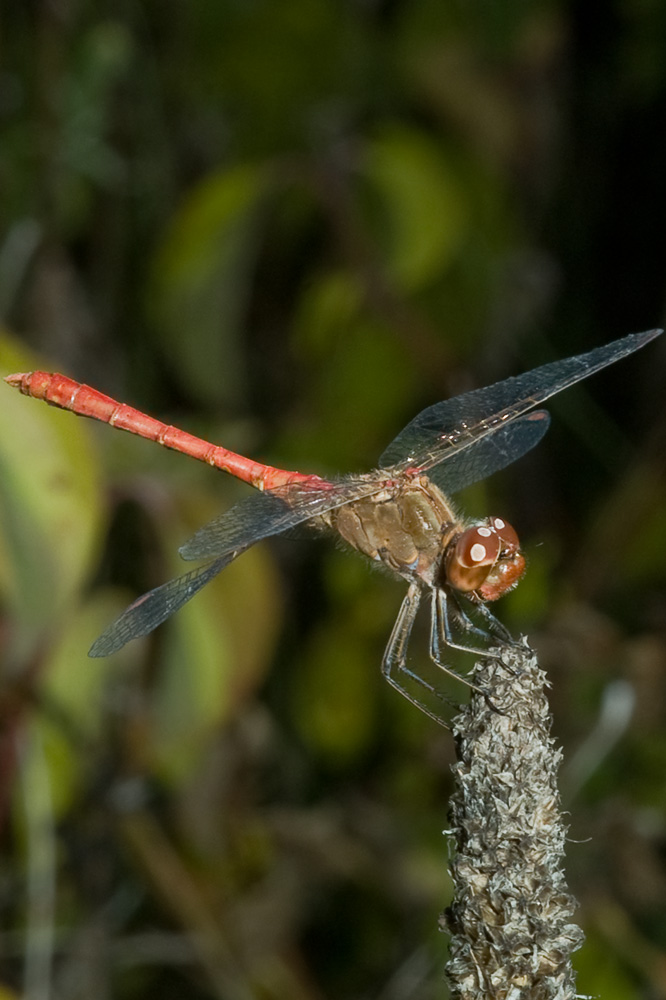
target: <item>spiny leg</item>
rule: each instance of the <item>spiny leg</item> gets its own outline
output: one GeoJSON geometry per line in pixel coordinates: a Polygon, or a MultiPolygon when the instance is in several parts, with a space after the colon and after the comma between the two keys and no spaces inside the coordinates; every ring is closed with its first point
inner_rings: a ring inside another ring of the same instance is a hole
{"type": "Polygon", "coordinates": [[[485,692],[462,675],[455,671],[444,662],[441,648],[443,644],[456,649],[482,656],[487,656],[487,650],[479,650],[452,642],[447,597],[445,591],[438,589],[432,590],[430,653],[431,658],[437,667],[476,692],[485,696],[485,692]]]}
{"type": "Polygon", "coordinates": [[[502,642],[507,645],[523,645],[520,641],[515,639],[504,625],[490,610],[484,602],[480,602],[474,606],[486,622],[491,633],[502,642]]]}
{"type": "Polygon", "coordinates": [[[417,583],[411,583],[401,606],[382,660],[382,673],[388,683],[425,714],[445,728],[449,728],[444,720],[411,694],[398,680],[395,674],[401,672],[440,700],[448,703],[448,699],[432,685],[407,667],[406,662],[407,648],[420,603],[421,591],[417,583]]]}
{"type": "MultiPolygon", "coordinates": [[[[453,603],[461,627],[466,631],[473,631],[488,640],[487,634],[473,624],[460,606],[456,598],[450,595],[442,588],[433,589],[433,626],[431,634],[431,643],[437,650],[438,656],[440,643],[442,643],[450,648],[478,656],[487,656],[487,648],[476,647],[457,642],[454,639],[450,616],[449,601],[453,603]]],[[[437,662],[436,657],[432,658],[437,662]]]]}
{"type": "Polygon", "coordinates": [[[454,594],[447,594],[445,604],[446,614],[445,621],[446,625],[444,641],[455,648],[477,655],[488,655],[488,647],[482,650],[473,647],[455,644],[452,640],[452,633],[450,621],[448,614],[448,601],[455,604],[457,621],[466,632],[473,632],[491,643],[493,638],[505,646],[521,646],[522,642],[513,638],[508,630],[492,613],[483,601],[472,603],[474,608],[488,625],[488,631],[484,631],[475,624],[463,607],[458,596],[454,594]]]}
{"type": "Polygon", "coordinates": [[[473,633],[482,639],[487,642],[490,637],[487,631],[475,624],[470,616],[464,609],[457,596],[453,594],[447,594],[447,610],[449,602],[454,605],[457,622],[462,630],[466,633],[473,633]]]}
{"type": "Polygon", "coordinates": [[[488,649],[478,650],[449,642],[451,628],[448,613],[448,595],[442,590],[434,590],[432,594],[431,654],[432,661],[441,669],[465,684],[471,689],[482,696],[491,709],[502,714],[492,700],[487,691],[472,683],[465,677],[454,671],[441,660],[441,644],[450,645],[462,651],[490,659],[492,655],[488,649]]]}

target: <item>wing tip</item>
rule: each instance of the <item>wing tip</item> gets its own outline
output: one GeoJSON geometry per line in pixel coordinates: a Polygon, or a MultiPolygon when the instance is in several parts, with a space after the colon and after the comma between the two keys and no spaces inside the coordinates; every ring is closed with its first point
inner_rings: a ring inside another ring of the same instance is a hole
{"type": "Polygon", "coordinates": [[[634,340],[637,349],[650,342],[664,332],[662,328],[654,328],[649,330],[631,335],[626,339],[634,340]]]}
{"type": "Polygon", "coordinates": [[[125,644],[125,642],[109,642],[103,634],[93,643],[88,652],[88,658],[103,658],[112,654],[120,650],[125,644]]]}

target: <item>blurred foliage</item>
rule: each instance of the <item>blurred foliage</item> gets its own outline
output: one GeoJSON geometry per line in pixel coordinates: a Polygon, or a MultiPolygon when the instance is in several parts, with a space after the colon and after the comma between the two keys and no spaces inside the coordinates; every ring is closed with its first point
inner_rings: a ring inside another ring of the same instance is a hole
{"type": "MultiPolygon", "coordinates": [[[[463,4],[445,0],[138,3],[34,0],[2,9],[0,289],[2,373],[40,368],[62,371],[216,442],[281,466],[329,474],[367,468],[417,410],[447,396],[663,321],[666,146],[666,10],[660,2],[463,4]]],[[[400,586],[324,540],[281,539],[248,552],[163,628],[106,661],[86,659],[90,642],[130,599],[178,572],[177,545],[244,491],[175,454],[28,400],[7,388],[0,391],[0,997],[210,998],[440,997],[445,946],[435,919],[449,899],[444,828],[453,742],[382,683],[378,664],[400,600],[400,586]]],[[[573,818],[568,868],[590,941],[578,957],[581,993],[666,996],[666,742],[666,575],[664,347],[661,343],[553,402],[553,429],[535,454],[461,498],[471,514],[506,513],[522,533],[530,573],[498,611],[513,630],[528,632],[552,678],[557,737],[564,743],[563,795],[573,818]]],[[[426,657],[425,627],[412,655],[426,657]]]]}

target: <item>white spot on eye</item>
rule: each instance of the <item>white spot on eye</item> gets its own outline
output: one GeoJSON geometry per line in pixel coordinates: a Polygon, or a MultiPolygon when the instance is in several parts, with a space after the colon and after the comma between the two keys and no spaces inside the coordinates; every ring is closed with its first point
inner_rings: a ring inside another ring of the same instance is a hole
{"type": "Polygon", "coordinates": [[[486,550],[485,546],[479,543],[475,543],[471,548],[470,552],[470,556],[473,561],[479,563],[485,559],[486,555],[486,550]]]}
{"type": "Polygon", "coordinates": [[[506,526],[506,524],[501,518],[497,517],[493,518],[493,523],[495,528],[500,530],[506,526]]]}
{"type": "Polygon", "coordinates": [[[493,533],[491,529],[487,527],[478,527],[477,530],[477,534],[483,537],[490,537],[493,533]]]}

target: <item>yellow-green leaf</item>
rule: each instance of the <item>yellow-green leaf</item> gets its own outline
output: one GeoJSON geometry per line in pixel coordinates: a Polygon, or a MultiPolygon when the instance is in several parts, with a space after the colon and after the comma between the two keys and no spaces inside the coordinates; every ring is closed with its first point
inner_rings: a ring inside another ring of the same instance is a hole
{"type": "Polygon", "coordinates": [[[149,304],[160,330],[159,346],[170,358],[175,373],[192,392],[208,401],[218,403],[221,398],[237,398],[242,375],[237,339],[249,288],[256,241],[257,212],[267,190],[268,171],[248,163],[214,173],[199,184],[188,196],[173,219],[155,258],[149,304]]]}
{"type": "Polygon", "coordinates": [[[403,289],[413,291],[432,281],[446,270],[465,234],[468,216],[464,188],[459,184],[454,171],[439,147],[421,132],[394,125],[369,142],[364,162],[365,174],[379,203],[379,235],[390,272],[403,289]]]}
{"type": "MultiPolygon", "coordinates": [[[[176,781],[187,776],[196,765],[212,731],[230,717],[243,699],[264,677],[270,665],[281,609],[280,589],[268,547],[260,544],[243,555],[215,578],[164,626],[162,672],[152,701],[153,721],[153,753],[162,775],[176,781]]],[[[176,546],[172,539],[177,535],[182,539],[187,532],[172,525],[164,546],[174,552],[173,573],[185,572],[192,567],[175,559],[176,546]]]]}
{"type": "MultiPolygon", "coordinates": [[[[15,652],[27,653],[36,646],[48,630],[58,627],[90,570],[96,549],[103,508],[98,465],[84,423],[69,413],[45,406],[43,402],[23,396],[16,389],[0,383],[0,572],[0,592],[15,624],[15,652]]],[[[0,372],[8,374],[42,367],[34,357],[4,334],[0,338],[0,372]]]]}

